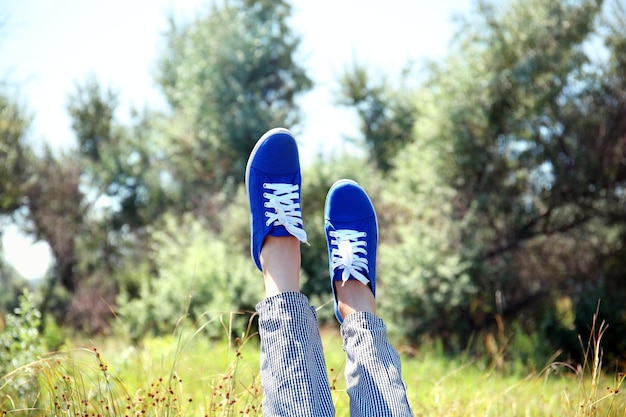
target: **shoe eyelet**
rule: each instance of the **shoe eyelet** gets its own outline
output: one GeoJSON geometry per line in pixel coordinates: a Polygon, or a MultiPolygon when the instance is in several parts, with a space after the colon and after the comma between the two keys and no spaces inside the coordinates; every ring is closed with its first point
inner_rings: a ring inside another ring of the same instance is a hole
{"type": "Polygon", "coordinates": [[[263,185],[263,188],[268,188],[268,183],[263,183],[262,187],[263,185]]]}
{"type": "Polygon", "coordinates": [[[263,193],[263,197],[267,199],[268,197],[269,199],[269,194],[267,193],[263,193]]]}

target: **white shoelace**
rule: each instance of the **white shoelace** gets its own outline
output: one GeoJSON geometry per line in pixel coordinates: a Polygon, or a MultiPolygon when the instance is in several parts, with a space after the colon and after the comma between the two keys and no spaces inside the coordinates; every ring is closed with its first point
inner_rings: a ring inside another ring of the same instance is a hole
{"type": "Polygon", "coordinates": [[[345,229],[347,230],[339,230],[329,231],[329,234],[332,239],[330,243],[333,247],[331,252],[332,260],[332,267],[333,271],[337,268],[342,269],[342,286],[351,276],[365,285],[369,284],[369,280],[362,272],[369,272],[368,261],[366,257],[367,253],[365,241],[358,239],[366,236],[366,232],[361,232],[345,229]]]}
{"type": "Polygon", "coordinates": [[[307,243],[307,235],[303,228],[303,223],[300,208],[300,203],[295,201],[299,199],[299,185],[279,183],[264,183],[263,188],[269,191],[263,193],[263,197],[267,200],[264,204],[265,207],[274,209],[274,212],[266,211],[265,216],[267,217],[266,224],[268,226],[273,223],[274,226],[283,225],[287,231],[303,243],[307,243]]]}

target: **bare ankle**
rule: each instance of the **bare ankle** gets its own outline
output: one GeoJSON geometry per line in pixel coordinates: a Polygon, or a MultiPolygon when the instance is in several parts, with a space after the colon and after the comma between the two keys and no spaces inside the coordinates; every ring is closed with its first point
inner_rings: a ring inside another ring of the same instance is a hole
{"type": "Polygon", "coordinates": [[[340,282],[334,283],[336,289],[338,310],[342,317],[345,318],[349,315],[356,312],[368,312],[376,315],[376,310],[375,299],[369,287],[356,280],[349,280],[344,283],[340,282]]]}
{"type": "Polygon", "coordinates": [[[266,296],[269,297],[283,292],[292,291],[299,291],[299,279],[301,259],[300,250],[300,243],[297,238],[290,236],[282,237],[268,236],[264,242],[260,257],[266,290],[266,296]]]}

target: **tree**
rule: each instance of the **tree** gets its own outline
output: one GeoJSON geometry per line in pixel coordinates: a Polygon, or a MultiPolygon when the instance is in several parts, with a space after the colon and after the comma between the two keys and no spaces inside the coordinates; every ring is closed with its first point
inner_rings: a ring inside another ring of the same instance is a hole
{"type": "MultiPolygon", "coordinates": [[[[294,97],[312,84],[301,68],[295,65],[293,55],[299,43],[286,24],[290,9],[287,3],[239,1],[213,7],[209,14],[179,27],[174,22],[166,36],[167,48],[159,64],[158,80],[171,107],[169,114],[137,113],[129,126],[120,125],[115,116],[118,103],[117,92],[102,87],[94,78],[88,80],[69,95],[68,109],[79,144],[75,162],[66,166],[78,167],[81,202],[69,198],[67,204],[78,204],[71,213],[82,213],[77,232],[67,237],[71,262],[66,269],[59,270],[60,284],[71,293],[70,317],[88,317],[88,329],[102,328],[96,316],[102,313],[96,294],[104,294],[104,299],[112,304],[119,287],[123,288],[126,303],[142,295],[143,277],[125,273],[128,268],[140,267],[157,286],[165,270],[157,252],[156,233],[148,233],[162,224],[160,220],[167,211],[177,216],[193,211],[199,217],[213,218],[234,194],[235,186],[243,180],[243,171],[248,154],[260,134],[272,125],[297,122],[298,113],[294,97]]],[[[214,233],[219,233],[221,225],[211,222],[214,233]]],[[[40,231],[45,229],[44,221],[37,223],[40,231]]],[[[183,256],[184,248],[173,246],[183,256]]]]}
{"type": "Polygon", "coordinates": [[[27,285],[26,280],[5,261],[2,252],[2,236],[4,227],[10,218],[25,208],[26,202],[24,195],[25,191],[32,182],[29,166],[34,156],[25,142],[25,136],[31,121],[26,109],[22,106],[3,88],[0,91],[0,247],[0,287],[4,289],[0,301],[0,311],[10,311],[17,306],[17,297],[27,285]]]}
{"type": "MultiPolygon", "coordinates": [[[[150,112],[131,111],[131,123],[123,126],[115,117],[118,101],[116,91],[104,88],[93,78],[88,78],[83,85],[77,84],[76,91],[69,95],[68,108],[78,143],[78,151],[67,156],[64,166],[55,166],[55,160],[47,163],[60,175],[71,166],[77,175],[71,181],[54,182],[50,187],[75,184],[76,198],[68,198],[61,203],[72,207],[64,207],[67,213],[75,213],[76,217],[68,216],[63,220],[72,222],[71,227],[65,228],[68,253],[64,255],[55,250],[54,239],[50,242],[57,261],[56,275],[62,287],[69,292],[69,306],[63,314],[74,324],[90,332],[106,329],[120,284],[132,289],[132,283],[123,283],[125,269],[135,267],[143,257],[149,260],[150,244],[146,229],[158,220],[170,207],[167,186],[163,184],[160,149],[155,144],[155,119],[150,112]],[[73,283],[66,276],[71,276],[77,282],[73,283]],[[66,264],[64,259],[70,259],[72,263],[66,264]],[[67,268],[59,269],[65,263],[67,268]]],[[[46,217],[36,223],[38,232],[64,223],[62,221],[46,221],[46,217]]],[[[49,216],[55,214],[51,208],[37,210],[49,216]]],[[[45,196],[54,201],[57,194],[45,196]]],[[[48,232],[47,240],[54,238],[48,232]]]]}
{"type": "Polygon", "coordinates": [[[186,203],[186,209],[211,206],[210,196],[230,183],[240,183],[243,179],[246,160],[256,140],[267,130],[278,125],[294,126],[298,120],[298,110],[295,100],[298,94],[310,88],[312,84],[302,67],[296,64],[295,57],[300,40],[287,24],[291,9],[286,1],[269,1],[236,0],[213,6],[208,13],[184,24],[178,24],[172,20],[166,36],[166,48],[159,62],[157,80],[171,108],[171,117],[166,121],[164,144],[170,163],[172,177],[180,190],[180,201],[186,203]]]}
{"type": "Polygon", "coordinates": [[[33,161],[33,183],[28,189],[25,194],[28,200],[28,220],[26,228],[28,232],[34,235],[36,239],[45,241],[50,245],[55,261],[55,275],[62,286],[69,292],[75,291],[79,283],[79,279],[76,275],[76,267],[78,260],[75,247],[76,239],[81,233],[87,207],[84,204],[84,196],[80,188],[80,178],[81,172],[77,161],[71,154],[57,159],[48,148],[42,158],[33,161]]]}
{"type": "MultiPolygon", "coordinates": [[[[538,351],[548,355],[561,348],[574,358],[580,351],[576,336],[584,333],[599,298],[604,299],[601,314],[617,326],[625,325],[624,310],[617,301],[623,298],[624,253],[626,230],[626,118],[626,31],[624,6],[617,3],[613,12],[603,16],[603,2],[592,0],[564,2],[513,0],[499,3],[479,2],[476,11],[463,22],[448,57],[427,67],[427,78],[417,91],[393,94],[386,83],[375,84],[365,68],[356,66],[341,79],[344,103],[356,107],[372,157],[385,172],[381,193],[375,197],[381,225],[380,268],[381,313],[403,325],[393,330],[413,341],[422,336],[440,338],[447,349],[461,351],[475,335],[507,320],[539,335],[536,340],[551,340],[553,346],[525,348],[529,358],[538,351]],[[406,112],[394,111],[394,103],[401,103],[406,112]],[[414,101],[417,111],[405,104],[414,101]],[[606,54],[593,53],[601,47],[606,54]]],[[[624,355],[626,344],[622,335],[615,335],[604,348],[612,354],[624,355]]]]}
{"type": "Polygon", "coordinates": [[[379,246],[380,304],[381,314],[391,317],[389,329],[392,333],[413,342],[423,337],[440,338],[448,349],[452,349],[460,343],[458,335],[466,335],[467,329],[464,319],[464,310],[478,290],[468,274],[468,263],[461,255],[463,248],[461,237],[462,228],[454,214],[457,192],[441,175],[450,165],[450,144],[439,140],[436,129],[446,113],[432,97],[432,92],[423,89],[415,95],[420,115],[411,134],[411,140],[393,160],[393,168],[385,177],[377,204],[381,241],[379,246]]]}
{"type": "Polygon", "coordinates": [[[154,126],[154,116],[147,111],[142,114],[132,109],[132,118],[130,126],[123,126],[114,118],[118,103],[118,94],[110,88],[104,89],[95,78],[88,78],[83,85],[77,84],[75,92],[69,95],[68,111],[72,119],[72,126],[78,141],[81,169],[85,177],[83,181],[94,203],[98,200],[100,208],[106,212],[107,227],[114,231],[126,230],[136,232],[164,212],[169,201],[165,189],[160,180],[160,160],[153,132],[154,126]]]}
{"type": "MultiPolygon", "coordinates": [[[[392,168],[393,159],[398,153],[412,138],[412,131],[417,115],[417,109],[406,87],[392,88],[387,81],[383,80],[376,82],[371,80],[371,75],[364,66],[354,63],[352,68],[344,71],[340,78],[340,91],[337,103],[356,109],[361,122],[361,132],[370,159],[384,174],[392,168]]],[[[404,71],[402,84],[406,83],[408,72],[404,71]]]]}
{"type": "Polygon", "coordinates": [[[437,139],[450,145],[450,164],[439,173],[456,191],[453,216],[461,225],[462,259],[469,264],[467,271],[478,292],[465,306],[468,329],[481,329],[493,322],[493,316],[527,318],[538,327],[542,302],[549,307],[556,293],[583,302],[590,286],[597,289],[611,270],[605,270],[604,259],[613,258],[622,250],[626,213],[623,209],[626,199],[626,125],[624,117],[626,110],[624,55],[624,29],[619,25],[608,26],[600,20],[603,2],[592,0],[567,2],[533,1],[509,1],[499,8],[480,2],[478,11],[460,30],[457,43],[450,56],[441,65],[434,65],[429,88],[443,112],[435,132],[437,139]],[[608,60],[591,59],[588,44],[604,33],[608,60]],[[501,302],[496,301],[496,294],[502,294],[501,302]]]}
{"type": "MultiPolygon", "coordinates": [[[[10,215],[25,232],[49,244],[55,260],[53,276],[53,286],[57,284],[71,294],[80,289],[84,276],[78,269],[79,258],[76,249],[78,237],[84,234],[85,215],[87,208],[80,186],[81,171],[76,157],[71,153],[56,157],[49,148],[45,148],[42,156],[36,155],[26,142],[26,133],[30,120],[22,108],[3,94],[0,97],[0,158],[3,162],[0,167],[0,215],[10,215]]],[[[0,265],[0,272],[7,287],[7,296],[18,291],[16,285],[25,285],[24,281],[17,281],[8,266],[0,265]]],[[[71,310],[71,306],[63,306],[60,313],[64,316],[71,310]]],[[[44,308],[49,306],[49,292],[44,302],[44,308]]]]}
{"type": "Polygon", "coordinates": [[[29,183],[27,168],[28,162],[31,155],[25,141],[25,134],[31,122],[31,118],[21,106],[7,95],[5,91],[0,91],[0,159],[2,163],[0,167],[0,215],[11,214],[25,204],[22,200],[24,189],[29,183]]]}

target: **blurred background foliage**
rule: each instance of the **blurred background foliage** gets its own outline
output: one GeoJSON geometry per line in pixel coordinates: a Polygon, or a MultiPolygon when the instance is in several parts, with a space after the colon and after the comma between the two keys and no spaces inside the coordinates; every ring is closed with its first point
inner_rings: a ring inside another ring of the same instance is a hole
{"type": "MultiPolygon", "coordinates": [[[[410,62],[400,79],[376,77],[369,67],[355,61],[338,74],[336,104],[353,109],[359,117],[361,136],[351,142],[364,151],[321,156],[303,169],[304,218],[311,244],[302,248],[302,289],[318,306],[330,300],[322,208],[328,187],[342,176],[356,179],[369,191],[379,214],[381,242],[379,252],[380,312],[395,337],[416,348],[422,343],[435,343],[447,352],[506,353],[521,357],[526,365],[540,367],[557,351],[566,359],[580,360],[579,334],[584,340],[599,299],[600,316],[612,327],[603,340],[607,359],[626,359],[626,103],[626,12],[622,3],[597,0],[511,0],[497,3],[478,1],[473,12],[458,22],[458,31],[445,59],[418,67],[410,62]]],[[[67,105],[77,143],[75,150],[60,153],[50,148],[37,155],[26,142],[32,113],[8,88],[0,89],[0,225],[17,224],[22,231],[50,244],[55,264],[37,290],[43,325],[52,322],[90,334],[120,331],[136,340],[148,334],[170,332],[181,317],[200,322],[229,311],[252,310],[262,296],[262,282],[249,257],[249,214],[242,182],[246,159],[256,140],[269,128],[281,125],[297,131],[300,112],[296,99],[314,86],[298,57],[300,39],[288,24],[291,8],[287,1],[234,0],[217,6],[187,22],[171,20],[155,80],[170,106],[166,113],[134,109],[127,124],[114,118],[119,93],[91,78],[77,83],[67,105]]],[[[1,310],[12,312],[27,282],[0,258],[1,310]]],[[[320,319],[334,324],[331,307],[321,310],[320,319]]]]}

